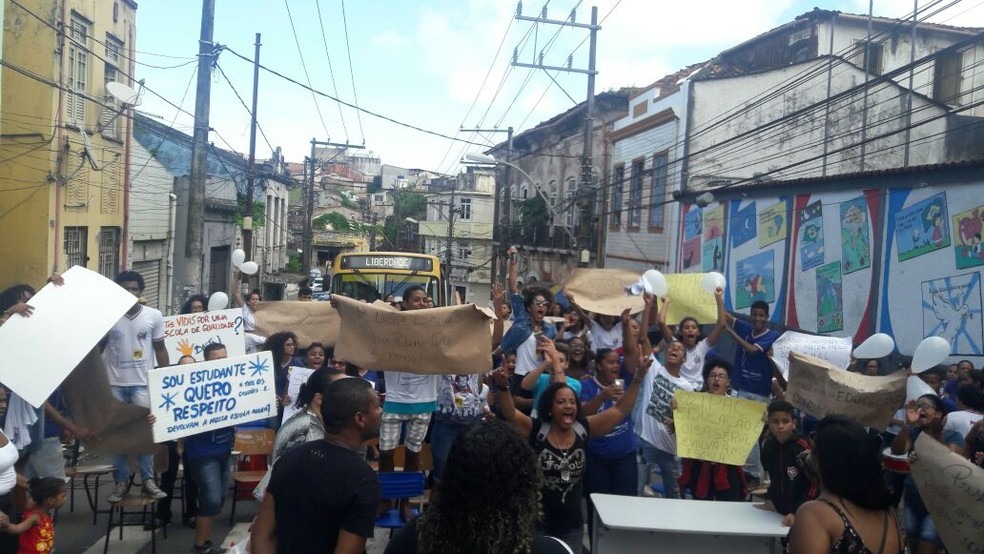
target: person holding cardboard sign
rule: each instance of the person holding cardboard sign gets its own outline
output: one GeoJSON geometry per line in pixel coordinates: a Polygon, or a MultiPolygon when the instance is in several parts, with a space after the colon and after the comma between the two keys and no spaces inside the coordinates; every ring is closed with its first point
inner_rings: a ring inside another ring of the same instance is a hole
{"type": "Polygon", "coordinates": [[[708,353],[724,331],[727,324],[727,316],[724,306],[724,289],[718,286],[714,293],[717,309],[717,322],[710,334],[705,337],[702,333],[697,318],[689,316],[684,317],[677,326],[675,334],[670,328],[666,322],[670,298],[660,298],[662,305],[658,313],[658,321],[663,338],[668,344],[674,340],[680,341],[686,349],[686,358],[680,372],[683,376],[694,383],[695,388],[699,389],[704,385],[703,378],[704,362],[708,353]]]}

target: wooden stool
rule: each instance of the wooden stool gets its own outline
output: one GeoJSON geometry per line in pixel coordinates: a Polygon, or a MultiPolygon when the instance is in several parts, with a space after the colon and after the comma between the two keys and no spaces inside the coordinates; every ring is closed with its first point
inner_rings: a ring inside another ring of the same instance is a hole
{"type": "MultiPolygon", "coordinates": [[[[107,554],[110,535],[113,527],[114,514],[119,512],[119,528],[120,540],[123,540],[123,527],[127,525],[138,525],[143,526],[147,523],[151,523],[151,537],[152,553],[156,553],[156,527],[154,523],[157,501],[159,500],[138,494],[128,494],[118,502],[110,504],[109,517],[103,552],[107,554]],[[141,513],[142,517],[140,523],[125,523],[125,516],[127,514],[141,513]],[[134,509],[128,513],[128,509],[134,509]],[[139,513],[135,510],[139,508],[139,513]]],[[[162,525],[165,540],[167,537],[167,525],[162,525]]]]}
{"type": "Polygon", "coordinates": [[[69,477],[71,494],[70,499],[70,511],[74,512],[74,497],[77,486],[77,478],[81,475],[83,488],[85,492],[88,504],[93,514],[93,525],[96,525],[98,515],[97,504],[99,496],[99,482],[101,477],[105,475],[110,474],[114,471],[114,466],[108,465],[97,465],[77,466],[69,468],[66,472],[67,477],[69,477]],[[94,478],[94,487],[90,490],[90,478],[94,478]]]}

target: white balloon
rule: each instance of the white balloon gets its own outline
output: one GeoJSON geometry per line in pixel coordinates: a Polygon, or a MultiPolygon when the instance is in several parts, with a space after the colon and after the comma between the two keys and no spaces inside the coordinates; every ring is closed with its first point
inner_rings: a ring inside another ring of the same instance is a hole
{"type": "Polygon", "coordinates": [[[915,400],[922,396],[929,394],[938,395],[937,391],[935,391],[918,376],[913,375],[907,379],[906,394],[906,404],[910,401],[915,400]]]}
{"type": "Polygon", "coordinates": [[[878,359],[887,356],[894,350],[895,346],[894,339],[889,335],[882,333],[878,333],[871,336],[855,349],[853,354],[856,359],[878,359]]]}
{"type": "Polygon", "coordinates": [[[717,288],[725,289],[726,281],[725,276],[717,272],[709,272],[702,277],[701,284],[703,289],[710,294],[714,294],[717,288]]]}
{"type": "Polygon", "coordinates": [[[246,253],[241,249],[237,249],[232,252],[231,260],[234,267],[238,268],[242,265],[245,260],[246,253]]]}
{"type": "Polygon", "coordinates": [[[944,338],[937,336],[933,336],[925,339],[918,345],[914,353],[911,368],[913,372],[920,373],[937,365],[943,362],[950,353],[951,349],[950,343],[944,338]]]}
{"type": "Polygon", "coordinates": [[[227,309],[229,303],[229,299],[226,293],[222,292],[215,292],[210,297],[208,301],[208,311],[215,311],[227,309]]]}
{"type": "Polygon", "coordinates": [[[246,261],[240,265],[240,270],[243,274],[250,275],[257,273],[258,269],[258,264],[254,261],[246,261]]]}
{"type": "Polygon", "coordinates": [[[648,283],[652,293],[657,297],[665,297],[668,292],[668,284],[664,275],[655,269],[652,269],[645,272],[642,277],[648,283]]]}

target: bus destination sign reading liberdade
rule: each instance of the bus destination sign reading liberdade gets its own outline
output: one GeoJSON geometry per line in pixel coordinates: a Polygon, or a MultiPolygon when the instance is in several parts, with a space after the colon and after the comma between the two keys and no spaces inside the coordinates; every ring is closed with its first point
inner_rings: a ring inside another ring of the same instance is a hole
{"type": "Polygon", "coordinates": [[[420,258],[404,256],[376,256],[368,255],[362,256],[354,255],[349,255],[342,259],[342,269],[362,269],[366,270],[379,269],[391,269],[417,271],[432,271],[433,267],[432,260],[425,258],[420,258]]]}

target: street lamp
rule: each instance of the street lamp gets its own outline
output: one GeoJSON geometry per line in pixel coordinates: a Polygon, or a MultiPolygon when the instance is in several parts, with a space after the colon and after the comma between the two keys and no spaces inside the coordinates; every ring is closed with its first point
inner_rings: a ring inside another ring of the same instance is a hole
{"type": "Polygon", "coordinates": [[[544,201],[546,207],[551,217],[551,229],[555,226],[561,226],[570,238],[573,244],[577,243],[576,239],[568,227],[554,224],[558,217],[551,203],[544,193],[541,188],[536,186],[535,182],[531,176],[519,166],[512,163],[497,159],[492,156],[478,153],[466,153],[463,160],[475,163],[486,164],[501,164],[519,171],[531,184],[535,188],[537,193],[544,201]]]}

